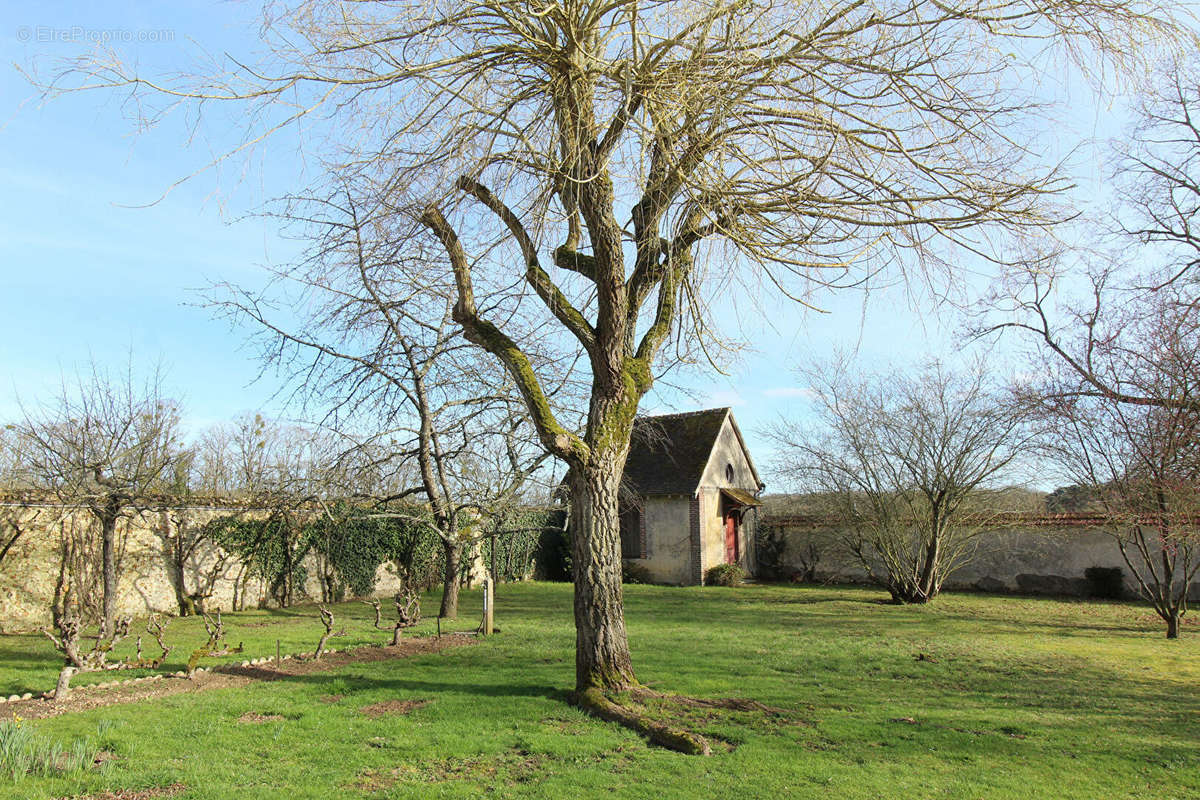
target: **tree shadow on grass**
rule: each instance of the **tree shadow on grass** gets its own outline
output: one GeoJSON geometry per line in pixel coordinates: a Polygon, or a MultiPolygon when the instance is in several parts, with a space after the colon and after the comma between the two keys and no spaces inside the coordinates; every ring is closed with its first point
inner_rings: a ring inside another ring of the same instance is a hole
{"type": "Polygon", "coordinates": [[[304,686],[322,687],[335,681],[353,691],[374,691],[381,690],[419,694],[432,692],[462,694],[495,697],[542,697],[565,702],[569,697],[569,692],[563,688],[535,683],[498,681],[491,683],[426,680],[395,676],[373,676],[360,673],[346,674],[346,670],[358,667],[392,663],[384,661],[363,661],[340,665],[332,670],[297,674],[279,671],[263,666],[239,666],[223,667],[220,671],[225,674],[241,676],[269,683],[286,683],[304,686]]]}
{"type": "MultiPolygon", "coordinates": [[[[673,617],[681,624],[711,625],[713,614],[718,613],[722,622],[740,630],[761,625],[763,613],[773,613],[779,626],[801,629],[827,628],[837,632],[850,631],[856,636],[879,634],[890,636],[899,631],[926,629],[927,634],[958,634],[968,629],[983,635],[990,630],[1001,633],[1033,630],[1085,638],[1097,634],[1125,637],[1159,636],[1161,632],[1149,604],[1076,601],[1070,605],[1079,609],[1069,612],[1049,606],[1039,616],[1037,603],[1043,598],[985,597],[985,602],[973,602],[980,595],[949,593],[925,605],[898,604],[874,591],[860,588],[852,593],[804,588],[781,587],[774,593],[747,592],[740,603],[710,602],[701,592],[688,601],[653,605],[655,618],[673,617]],[[1056,619],[1066,614],[1070,619],[1056,619]]],[[[642,602],[627,604],[637,616],[646,615],[642,602]]],[[[642,621],[634,615],[633,626],[642,621]]],[[[1062,601],[1044,599],[1049,604],[1062,601]]]]}
{"type": "Polygon", "coordinates": [[[14,679],[0,686],[0,695],[22,694],[28,692],[39,693],[47,688],[47,681],[51,686],[63,662],[62,657],[56,654],[48,641],[43,638],[24,635],[8,635],[0,639],[0,669],[14,679]]]}

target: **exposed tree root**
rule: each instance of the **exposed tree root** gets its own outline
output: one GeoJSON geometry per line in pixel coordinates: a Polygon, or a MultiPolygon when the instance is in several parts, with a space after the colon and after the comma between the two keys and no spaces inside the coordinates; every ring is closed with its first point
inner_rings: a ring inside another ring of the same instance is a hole
{"type": "Polygon", "coordinates": [[[795,711],[766,705],[758,701],[745,698],[697,698],[662,692],[639,686],[613,695],[594,688],[571,696],[572,704],[599,718],[620,724],[647,737],[652,744],[688,754],[711,755],[713,750],[732,749],[732,744],[720,737],[707,737],[688,729],[709,724],[713,714],[700,712],[731,712],[751,715],[750,725],[754,718],[760,718],[772,725],[803,723],[795,711]]]}
{"type": "Polygon", "coordinates": [[[606,696],[598,687],[572,694],[571,701],[573,705],[599,718],[622,725],[647,737],[653,744],[682,753],[693,755],[711,755],[711,748],[706,738],[700,735],[662,723],[647,716],[632,708],[622,705],[606,696]]]}

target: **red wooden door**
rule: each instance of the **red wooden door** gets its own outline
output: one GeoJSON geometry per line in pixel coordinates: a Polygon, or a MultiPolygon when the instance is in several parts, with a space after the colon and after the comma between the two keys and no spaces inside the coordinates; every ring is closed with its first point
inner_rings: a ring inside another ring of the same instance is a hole
{"type": "Polygon", "coordinates": [[[725,521],[725,553],[726,563],[735,564],[738,560],[738,553],[737,518],[736,513],[731,511],[726,514],[725,521]]]}

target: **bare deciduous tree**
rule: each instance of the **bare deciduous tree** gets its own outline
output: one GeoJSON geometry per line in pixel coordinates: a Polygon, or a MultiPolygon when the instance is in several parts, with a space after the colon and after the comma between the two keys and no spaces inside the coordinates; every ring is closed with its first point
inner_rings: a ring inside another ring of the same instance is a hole
{"type": "Polygon", "coordinates": [[[1194,382],[1200,369],[1200,321],[1195,294],[1200,237],[1195,225],[1200,206],[1200,120],[1200,82],[1193,53],[1165,65],[1140,104],[1140,122],[1119,150],[1116,173],[1122,203],[1115,213],[1122,251],[1110,256],[1053,249],[1030,260],[987,305],[991,314],[999,310],[1006,319],[983,329],[987,332],[1014,330],[1029,336],[1038,348],[1032,355],[1037,377],[1021,388],[1026,401],[1045,416],[1047,451],[1104,511],[1138,591],[1166,622],[1169,639],[1178,636],[1179,620],[1186,612],[1189,587],[1198,569],[1197,488],[1200,479],[1199,396],[1194,382]],[[1088,290],[1082,302],[1071,296],[1072,280],[1084,276],[1088,290]],[[1071,268],[1090,256],[1091,261],[1078,270],[1071,268]]]}
{"type": "Polygon", "coordinates": [[[770,433],[780,448],[780,469],[801,487],[823,497],[844,527],[843,543],[862,565],[870,579],[887,589],[895,603],[926,603],[938,594],[945,580],[975,554],[979,535],[988,529],[990,484],[1004,476],[1028,438],[1021,415],[1001,401],[996,389],[988,385],[983,368],[958,375],[935,363],[916,376],[893,374],[854,379],[843,366],[805,373],[814,384],[820,430],[801,429],[782,421],[770,433]]]}
{"type": "Polygon", "coordinates": [[[1200,570],[1200,312],[1189,286],[1174,283],[1165,275],[1156,291],[1118,312],[1109,307],[1101,322],[1111,332],[1090,358],[1089,371],[1114,392],[1096,392],[1092,383],[1070,368],[1061,368],[1046,381],[1027,387],[1028,400],[1044,415],[1046,450],[1074,482],[1086,487],[1107,518],[1105,529],[1114,536],[1138,591],[1166,622],[1168,639],[1178,637],[1180,619],[1187,613],[1189,588],[1200,570]],[[1142,402],[1128,402],[1125,397],[1139,397],[1142,402]]]}
{"type": "MultiPolygon", "coordinates": [[[[420,602],[420,596],[410,581],[405,580],[400,590],[394,596],[396,619],[391,628],[392,637],[390,642],[391,646],[399,646],[403,629],[417,625],[421,621],[420,602]]],[[[382,625],[382,607],[378,600],[364,601],[364,603],[372,607],[375,614],[374,625],[377,630],[389,630],[382,625]]]]}
{"type": "Polygon", "coordinates": [[[25,443],[29,474],[34,486],[56,497],[62,506],[88,510],[100,527],[100,561],[103,584],[102,616],[108,630],[114,630],[120,571],[118,521],[132,512],[148,507],[154,494],[166,488],[179,447],[177,405],[163,396],[161,378],[157,371],[139,385],[130,369],[116,380],[93,364],[90,375],[79,375],[74,386],[63,385],[59,395],[35,412],[28,411],[18,429],[25,443]]]}
{"type": "Polygon", "coordinates": [[[162,666],[174,647],[165,642],[166,632],[166,626],[161,615],[157,613],[152,613],[147,620],[146,632],[154,639],[160,650],[159,655],[149,660],[143,656],[142,637],[138,636],[136,643],[136,655],[122,664],[122,668],[133,669],[151,668],[156,669],[162,666]]]}
{"type": "Polygon", "coordinates": [[[1102,397],[1131,405],[1168,405],[1195,400],[1161,395],[1157,374],[1123,371],[1112,357],[1123,348],[1115,344],[1125,326],[1138,321],[1149,324],[1161,309],[1184,300],[1172,288],[1180,282],[1194,295],[1200,261],[1200,122],[1200,73],[1194,50],[1158,69],[1139,102],[1139,121],[1125,142],[1117,144],[1114,178],[1120,200],[1110,232],[1117,237],[1119,249],[1115,254],[1098,248],[1047,246],[1020,260],[981,309],[988,322],[979,325],[976,336],[1009,331],[1027,336],[1040,350],[1031,355],[1039,370],[1053,375],[1045,389],[1076,397],[1102,397]],[[1167,303],[1154,295],[1165,289],[1167,303]],[[1148,384],[1139,385],[1143,374],[1148,384]]]}
{"type": "Polygon", "coordinates": [[[157,81],[117,58],[91,57],[73,65],[53,85],[133,89],[142,103],[225,100],[248,104],[246,146],[302,118],[312,137],[328,132],[327,167],[335,182],[376,201],[397,250],[423,256],[395,261],[454,284],[453,316],[465,336],[507,368],[546,450],[568,465],[575,588],[577,698],[596,710],[607,702],[601,693],[637,685],[623,621],[617,492],[639,402],[662,369],[717,347],[718,318],[736,278],[801,297],[814,286],[855,282],[912,249],[931,267],[964,250],[992,258],[992,235],[1037,228],[1057,218],[1043,201],[1069,182],[1025,147],[1045,59],[1029,53],[1109,53],[1123,56],[1170,28],[1162,4],[1137,0],[1077,0],[1049,5],[1006,0],[949,5],[932,0],[835,0],[814,4],[764,0],[677,3],[652,0],[421,2],[304,4],[291,14],[276,9],[264,31],[270,51],[264,62],[177,81],[157,81]],[[560,328],[554,343],[579,356],[591,382],[581,434],[557,415],[547,396],[555,376],[539,371],[524,346],[522,321],[536,313],[560,328]],[[441,249],[444,272],[431,272],[430,244],[441,249]]]}
{"type": "Polygon", "coordinates": [[[324,630],[319,640],[313,656],[313,660],[319,660],[324,653],[328,640],[333,636],[340,635],[333,632],[335,618],[332,612],[322,604],[319,608],[319,614],[324,630]]]}
{"type": "Polygon", "coordinates": [[[232,476],[231,491],[244,509],[255,509],[253,516],[260,524],[226,531],[218,519],[208,526],[205,535],[213,537],[226,553],[235,553],[242,566],[235,580],[245,588],[245,581],[252,573],[265,580],[270,597],[281,607],[288,606],[305,593],[303,561],[314,545],[304,530],[322,502],[328,502],[330,495],[347,491],[338,469],[338,450],[325,432],[309,427],[272,421],[259,414],[244,414],[209,439],[222,442],[229,452],[205,456],[211,465],[227,458],[232,467],[223,469],[232,476]]]}
{"type": "MultiPolygon", "coordinates": [[[[432,516],[432,529],[443,545],[444,574],[440,617],[456,618],[460,577],[464,556],[484,534],[476,520],[515,499],[547,458],[538,446],[528,418],[499,365],[479,359],[477,349],[460,338],[452,316],[452,289],[410,269],[397,269],[397,245],[375,206],[363,209],[347,190],[325,199],[291,198],[282,216],[290,223],[300,225],[313,246],[299,263],[276,274],[279,281],[303,298],[307,313],[286,329],[273,319],[269,300],[227,285],[216,299],[222,309],[262,330],[263,358],[296,376],[296,392],[307,404],[326,408],[325,420],[342,431],[346,452],[343,463],[370,462],[370,472],[392,475],[386,490],[372,494],[360,478],[355,489],[360,498],[383,506],[423,496],[432,516]]],[[[555,386],[555,395],[569,382],[570,368],[555,386]]]]}
{"type": "Polygon", "coordinates": [[[1194,285],[1200,277],[1200,160],[1200,69],[1197,65],[1198,52],[1190,51],[1155,70],[1152,83],[1140,97],[1137,110],[1139,121],[1127,141],[1117,144],[1118,158],[1116,179],[1123,202],[1117,215],[1117,224],[1122,234],[1156,250],[1174,266],[1150,286],[1160,286],[1185,278],[1194,285]]]}
{"type": "Polygon", "coordinates": [[[192,652],[187,663],[186,672],[188,676],[193,675],[196,670],[201,659],[207,657],[217,657],[242,652],[245,647],[241,643],[236,647],[230,647],[225,640],[226,632],[219,608],[218,608],[213,614],[205,613],[201,615],[203,624],[208,637],[206,643],[192,652]]]}

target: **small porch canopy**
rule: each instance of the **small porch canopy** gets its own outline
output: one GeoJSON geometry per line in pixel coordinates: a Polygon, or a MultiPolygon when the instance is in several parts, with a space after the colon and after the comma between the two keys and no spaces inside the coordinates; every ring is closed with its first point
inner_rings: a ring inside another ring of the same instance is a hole
{"type": "Polygon", "coordinates": [[[734,488],[720,488],[721,495],[730,501],[730,505],[737,507],[758,507],[764,504],[752,494],[745,490],[734,488]]]}

